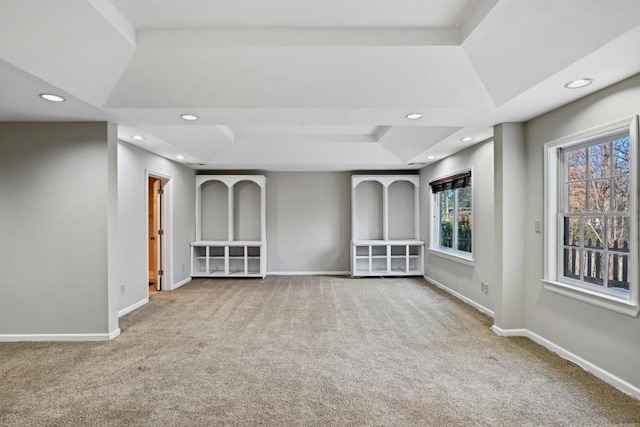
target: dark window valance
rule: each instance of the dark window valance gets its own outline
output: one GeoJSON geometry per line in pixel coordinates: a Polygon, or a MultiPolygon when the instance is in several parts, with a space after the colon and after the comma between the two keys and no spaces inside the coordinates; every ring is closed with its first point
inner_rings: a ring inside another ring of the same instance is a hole
{"type": "Polygon", "coordinates": [[[429,184],[431,187],[433,193],[436,193],[448,190],[461,188],[471,186],[471,171],[466,171],[430,182],[429,184]]]}

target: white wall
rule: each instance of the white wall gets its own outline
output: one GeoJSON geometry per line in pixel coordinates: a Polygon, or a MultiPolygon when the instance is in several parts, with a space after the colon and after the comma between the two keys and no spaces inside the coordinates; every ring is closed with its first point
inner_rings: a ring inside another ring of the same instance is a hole
{"type": "Polygon", "coordinates": [[[169,233],[173,242],[172,246],[168,248],[173,257],[173,270],[170,276],[165,278],[165,285],[170,287],[190,279],[190,248],[189,243],[195,239],[195,172],[187,167],[145,151],[124,142],[118,142],[118,197],[120,242],[119,247],[119,284],[125,284],[124,295],[117,289],[120,295],[119,310],[125,310],[145,300],[148,294],[148,266],[147,261],[148,243],[147,238],[146,171],[171,177],[169,182],[171,197],[165,199],[165,214],[169,214],[173,220],[165,234],[169,233]]]}
{"type": "Polygon", "coordinates": [[[349,247],[351,235],[350,197],[352,173],[345,172],[307,173],[285,172],[271,172],[266,174],[268,267],[268,273],[281,272],[349,272],[349,247]]]}
{"type": "Polygon", "coordinates": [[[421,181],[421,235],[428,249],[431,233],[431,210],[432,196],[429,182],[467,169],[472,168],[473,207],[474,212],[473,237],[473,249],[474,265],[470,266],[431,253],[425,249],[425,276],[457,293],[490,311],[494,311],[494,294],[491,288],[494,278],[495,261],[494,256],[495,249],[494,212],[494,192],[493,141],[486,141],[424,168],[420,171],[421,181]],[[481,291],[481,281],[488,281],[490,293],[486,294],[481,291]]]}
{"type": "Polygon", "coordinates": [[[106,123],[0,123],[0,339],[60,339],[62,334],[72,334],[61,339],[75,339],[83,335],[88,339],[104,339],[118,332],[117,309],[114,303],[115,272],[116,263],[112,261],[117,233],[115,174],[116,169],[114,125],[106,123]]]}
{"type": "MultiPolygon", "coordinates": [[[[640,389],[640,319],[613,312],[546,291],[541,282],[543,275],[543,235],[529,230],[525,233],[526,279],[526,327],[533,332],[640,389]]],[[[640,74],[627,80],[530,121],[526,128],[528,166],[527,175],[527,189],[528,199],[526,223],[531,224],[536,220],[543,220],[543,143],[630,117],[640,113],[640,74]]]]}

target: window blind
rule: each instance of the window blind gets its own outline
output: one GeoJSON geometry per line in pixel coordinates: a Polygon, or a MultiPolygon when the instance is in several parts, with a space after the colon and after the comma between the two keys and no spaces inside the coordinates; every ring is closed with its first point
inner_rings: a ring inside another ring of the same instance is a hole
{"type": "Polygon", "coordinates": [[[437,193],[439,192],[471,186],[471,170],[453,175],[429,182],[431,188],[433,193],[437,193]]]}

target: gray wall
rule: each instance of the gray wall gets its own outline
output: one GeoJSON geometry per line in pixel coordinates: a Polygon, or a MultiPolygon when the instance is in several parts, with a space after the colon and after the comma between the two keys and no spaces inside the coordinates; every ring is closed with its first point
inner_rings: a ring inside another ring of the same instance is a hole
{"type": "Polygon", "coordinates": [[[268,272],[349,272],[349,251],[351,228],[350,204],[351,190],[351,172],[301,173],[291,172],[267,172],[267,218],[268,272]]]}
{"type": "Polygon", "coordinates": [[[355,199],[356,209],[354,222],[353,226],[355,227],[354,240],[380,240],[384,239],[384,228],[383,213],[384,209],[383,198],[383,185],[376,181],[363,181],[356,186],[355,199]]]}
{"type": "Polygon", "coordinates": [[[200,188],[201,194],[201,233],[200,240],[229,240],[229,208],[228,204],[229,194],[229,188],[222,182],[213,180],[203,183],[200,188]]]}
{"type": "Polygon", "coordinates": [[[147,234],[146,185],[146,171],[171,177],[170,181],[172,200],[166,199],[166,214],[172,214],[172,229],[164,231],[171,234],[173,245],[169,248],[173,257],[173,274],[165,279],[165,285],[172,286],[190,278],[190,248],[189,243],[195,239],[195,171],[177,163],[155,155],[123,142],[118,142],[118,212],[120,240],[119,249],[119,310],[125,309],[146,299],[148,294],[147,234]],[[126,285],[124,295],[120,290],[120,284],[126,285]]]}
{"type": "Polygon", "coordinates": [[[234,215],[233,222],[234,240],[261,240],[261,217],[260,213],[261,195],[261,187],[252,181],[242,181],[237,183],[233,186],[234,200],[234,215]]]}
{"type": "MultiPolygon", "coordinates": [[[[542,286],[543,270],[543,235],[529,231],[525,234],[526,278],[526,327],[533,332],[630,383],[636,387],[640,387],[640,365],[638,357],[640,353],[640,319],[620,314],[546,291],[542,286]]],[[[526,223],[530,224],[543,219],[543,143],[630,117],[640,112],[640,74],[627,80],[528,122],[526,129],[528,168],[526,172],[528,201],[526,223]]]]}
{"type": "Polygon", "coordinates": [[[524,245],[524,234],[533,230],[533,227],[529,228],[525,220],[527,194],[525,173],[527,168],[526,147],[523,123],[504,123],[494,127],[494,210],[495,266],[492,290],[495,311],[494,327],[504,329],[521,329],[525,327],[524,316],[524,272],[525,266],[524,245]]]}
{"type": "Polygon", "coordinates": [[[414,232],[414,227],[415,223],[414,214],[415,208],[414,203],[414,184],[404,181],[397,181],[390,185],[388,191],[388,239],[414,239],[417,237],[414,232]]]}
{"type": "Polygon", "coordinates": [[[117,331],[117,308],[114,303],[115,271],[116,263],[108,257],[114,254],[117,235],[115,172],[116,168],[114,126],[106,123],[0,123],[0,305],[0,335],[43,334],[93,334],[102,336],[117,331]]]}
{"type": "Polygon", "coordinates": [[[494,256],[495,248],[494,239],[495,235],[494,222],[493,141],[488,141],[476,145],[421,170],[421,235],[428,249],[431,231],[431,206],[432,198],[428,182],[472,167],[473,207],[474,212],[473,237],[473,249],[474,265],[470,266],[431,253],[425,249],[425,276],[447,287],[490,311],[494,311],[494,293],[491,288],[494,278],[495,260],[494,256]],[[490,289],[488,294],[482,293],[480,285],[481,281],[488,281],[490,289]]]}

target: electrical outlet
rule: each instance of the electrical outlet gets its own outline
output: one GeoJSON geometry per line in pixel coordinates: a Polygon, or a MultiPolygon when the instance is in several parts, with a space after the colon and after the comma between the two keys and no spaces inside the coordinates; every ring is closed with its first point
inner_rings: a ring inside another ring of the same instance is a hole
{"type": "Polygon", "coordinates": [[[534,223],[534,229],[535,233],[541,233],[542,231],[542,222],[539,220],[535,220],[534,223]]]}
{"type": "Polygon", "coordinates": [[[186,271],[185,270],[185,265],[183,262],[182,267],[182,272],[186,271]]]}
{"type": "Polygon", "coordinates": [[[488,294],[489,290],[489,285],[486,281],[482,281],[481,284],[481,291],[486,294],[488,294]]]}
{"type": "Polygon", "coordinates": [[[125,284],[121,284],[120,288],[121,294],[125,294],[125,284]]]}

